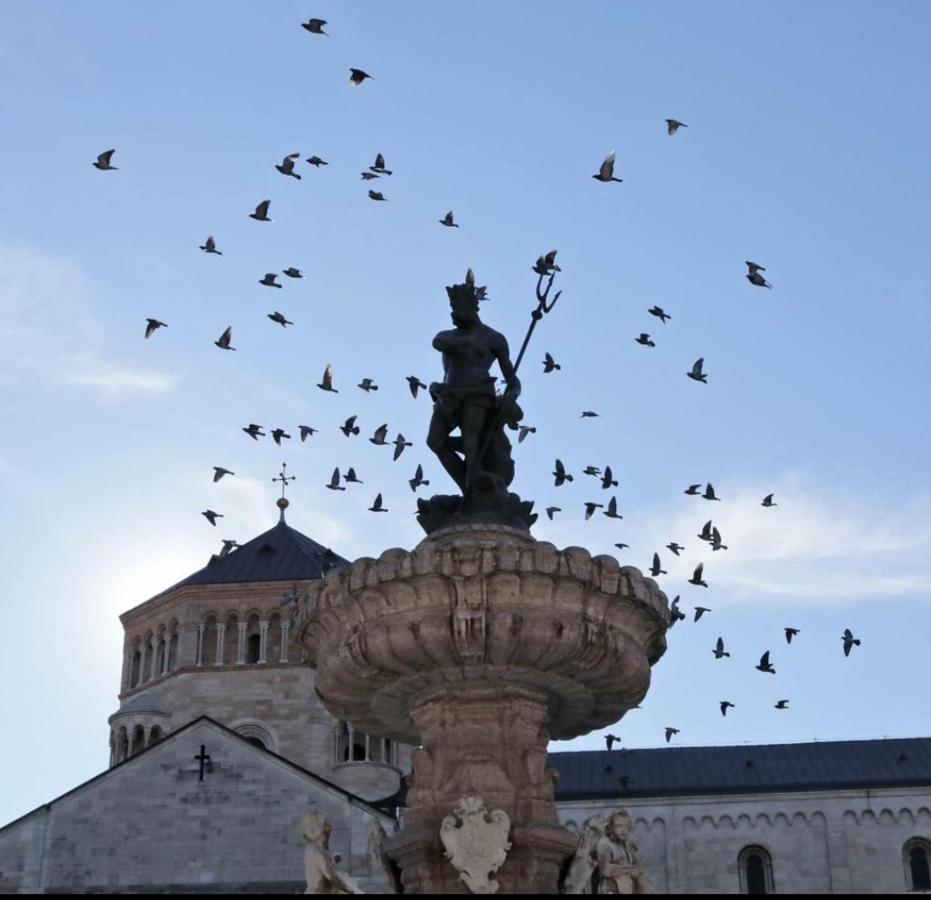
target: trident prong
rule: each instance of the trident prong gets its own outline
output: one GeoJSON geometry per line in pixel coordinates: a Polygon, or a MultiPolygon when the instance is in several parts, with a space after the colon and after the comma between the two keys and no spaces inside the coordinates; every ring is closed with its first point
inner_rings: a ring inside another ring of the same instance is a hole
{"type": "Polygon", "coordinates": [[[538,283],[536,289],[536,296],[540,305],[538,311],[542,314],[549,313],[553,308],[561,295],[561,291],[557,292],[551,303],[547,304],[547,299],[555,277],[556,271],[554,270],[549,273],[547,284],[545,290],[541,290],[545,275],[541,274],[538,279],[538,283]]]}

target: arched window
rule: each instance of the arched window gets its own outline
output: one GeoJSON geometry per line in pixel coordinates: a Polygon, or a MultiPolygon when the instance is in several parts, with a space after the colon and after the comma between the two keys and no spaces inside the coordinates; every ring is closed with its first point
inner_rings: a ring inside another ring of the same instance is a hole
{"type": "Polygon", "coordinates": [[[135,755],[145,749],[145,736],[144,727],[141,725],[137,725],[133,731],[132,743],[130,751],[130,755],[135,755]]]}
{"type": "Polygon", "coordinates": [[[162,739],[162,732],[160,727],[156,725],[152,727],[149,738],[149,742],[148,746],[152,746],[162,739]]]}
{"type": "Polygon", "coordinates": [[[761,846],[751,845],[743,849],[740,853],[738,859],[741,892],[748,894],[767,894],[773,892],[772,863],[768,851],[761,846]]]}
{"type": "Polygon", "coordinates": [[[247,663],[252,664],[258,663],[260,656],[261,639],[258,633],[248,635],[247,639],[245,659],[247,663]]]}
{"type": "Polygon", "coordinates": [[[224,665],[232,666],[236,664],[238,649],[238,617],[234,614],[227,619],[226,625],[224,649],[223,660],[224,665]]]}
{"type": "Polygon", "coordinates": [[[141,682],[141,676],[142,656],[138,641],[137,641],[132,654],[131,661],[131,670],[129,684],[130,687],[137,687],[141,682]]]}
{"type": "Polygon", "coordinates": [[[205,622],[201,660],[202,666],[211,666],[215,664],[216,659],[217,637],[217,620],[215,616],[208,616],[205,622]]]}
{"type": "Polygon", "coordinates": [[[158,639],[156,654],[155,678],[160,677],[164,669],[166,649],[167,639],[167,635],[161,634],[158,639]]]}
{"type": "Polygon", "coordinates": [[[261,749],[275,752],[276,748],[275,740],[270,732],[260,724],[256,722],[245,722],[234,727],[234,730],[248,742],[261,749]]]}
{"type": "Polygon", "coordinates": [[[117,744],[117,762],[122,762],[129,756],[129,741],[127,731],[125,727],[120,728],[117,744]]]}
{"type": "Polygon", "coordinates": [[[905,871],[907,890],[912,891],[931,891],[931,843],[921,838],[913,838],[906,843],[903,849],[903,859],[905,871]]]}
{"type": "Polygon", "coordinates": [[[267,653],[266,657],[269,664],[278,664],[281,654],[281,615],[277,612],[273,612],[269,617],[267,653]]]}
{"type": "Polygon", "coordinates": [[[352,761],[366,761],[366,734],[353,730],[351,734],[352,741],[351,752],[352,761]]]}

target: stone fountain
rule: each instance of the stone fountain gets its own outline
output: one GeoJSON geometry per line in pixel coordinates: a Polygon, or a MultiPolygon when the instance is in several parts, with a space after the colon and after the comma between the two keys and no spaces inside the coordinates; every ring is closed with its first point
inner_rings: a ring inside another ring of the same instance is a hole
{"type": "MultiPolygon", "coordinates": [[[[548,741],[576,737],[613,724],[644,698],[650,684],[650,667],[663,655],[670,616],[666,596],[636,569],[576,547],[561,550],[530,535],[531,505],[506,490],[514,473],[505,429],[520,420],[519,386],[503,337],[480,322],[473,279],[448,289],[456,329],[438,334],[433,345],[443,353],[446,379],[430,388],[435,404],[428,442],[462,490],[460,498],[436,497],[419,502],[419,520],[429,535],[411,551],[392,549],[329,574],[306,621],[302,637],[316,670],[316,689],[331,714],[363,731],[416,746],[402,829],[387,842],[387,852],[399,867],[405,893],[556,893],[562,869],[575,850],[576,837],[558,824],[554,798],[555,772],[546,768],[548,741]],[[489,391],[489,367],[497,359],[508,387],[502,398],[489,391]],[[457,426],[462,436],[448,437],[457,426]]],[[[554,266],[540,273],[538,310],[548,311],[546,296],[553,279],[554,266]]]]}

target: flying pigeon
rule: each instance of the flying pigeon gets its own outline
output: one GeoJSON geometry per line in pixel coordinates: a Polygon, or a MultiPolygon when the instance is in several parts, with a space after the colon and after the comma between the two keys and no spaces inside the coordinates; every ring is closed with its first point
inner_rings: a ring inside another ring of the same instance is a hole
{"type": "Polygon", "coordinates": [[[215,512],[215,511],[209,509],[200,513],[209,521],[212,526],[216,527],[216,519],[224,517],[223,515],[215,512]]]}
{"type": "Polygon", "coordinates": [[[371,172],[363,171],[360,176],[362,180],[372,180],[380,177],[379,175],[371,172]]]}
{"type": "Polygon", "coordinates": [[[603,504],[591,502],[585,502],[585,521],[589,520],[597,508],[602,508],[603,504]]]}
{"type": "Polygon", "coordinates": [[[309,426],[303,425],[299,425],[301,443],[305,441],[307,437],[312,436],[318,429],[313,428],[309,426]]]}
{"type": "Polygon", "coordinates": [[[369,438],[369,441],[374,444],[379,446],[388,444],[387,443],[388,424],[383,424],[376,429],[372,437],[369,438]]]}
{"type": "Polygon", "coordinates": [[[270,432],[277,446],[281,446],[281,441],[284,437],[284,439],[290,439],[291,435],[285,432],[284,429],[277,428],[270,432]]]}
{"type": "Polygon", "coordinates": [[[699,563],[694,570],[693,575],[688,581],[695,586],[702,586],[707,588],[708,586],[707,582],[703,580],[703,563],[699,563]]]}
{"type": "Polygon", "coordinates": [[[704,525],[701,532],[697,535],[701,540],[709,542],[713,541],[712,532],[712,520],[708,520],[704,525]]]}
{"type": "Polygon", "coordinates": [[[236,540],[224,539],[222,541],[223,546],[219,554],[219,558],[223,558],[229,555],[232,550],[238,548],[240,545],[236,540]]]}
{"type": "Polygon", "coordinates": [[[357,478],[355,471],[353,467],[349,467],[348,472],[343,476],[345,483],[357,483],[361,484],[365,482],[363,482],[357,478]]]}
{"type": "Polygon", "coordinates": [[[281,273],[291,278],[298,279],[304,278],[304,276],[300,269],[293,267],[288,267],[281,273]]]}
{"type": "Polygon", "coordinates": [[[112,166],[111,163],[112,156],[115,152],[115,148],[106,151],[98,155],[96,163],[95,161],[92,165],[102,171],[113,170],[117,170],[117,167],[112,166]]]}
{"type": "Polygon", "coordinates": [[[332,386],[333,378],[333,366],[328,364],[325,369],[322,378],[322,382],[316,385],[319,388],[325,391],[332,392],[339,392],[332,386]]]}
{"type": "Polygon", "coordinates": [[[651,577],[657,577],[661,574],[668,574],[666,570],[662,570],[660,560],[658,553],[654,553],[650,570],[651,577]]]}
{"type": "Polygon", "coordinates": [[[787,699],[782,699],[776,703],[774,708],[778,709],[783,710],[788,708],[789,700],[787,699]]]}
{"type": "Polygon", "coordinates": [[[426,390],[428,386],[418,378],[412,375],[406,377],[412,397],[416,399],[418,395],[418,390],[422,389],[426,390]]]}
{"type": "Polygon", "coordinates": [[[639,344],[650,347],[655,347],[655,342],[650,339],[650,335],[646,333],[642,333],[634,340],[639,344]]]}
{"type": "Polygon", "coordinates": [[[204,245],[200,245],[199,248],[206,253],[222,255],[222,252],[217,250],[214,237],[211,235],[207,237],[204,245]]]}
{"type": "Polygon", "coordinates": [[[699,495],[701,484],[692,484],[683,492],[686,494],[692,496],[699,495]]]}
{"type": "Polygon", "coordinates": [[[561,365],[555,362],[552,356],[547,352],[544,359],[544,374],[548,374],[554,370],[561,370],[561,365]]]}
{"type": "Polygon", "coordinates": [[[621,743],[621,738],[612,734],[605,734],[606,747],[607,751],[611,751],[614,743],[621,743]]]}
{"type": "Polygon", "coordinates": [[[582,411],[580,418],[586,418],[599,417],[598,413],[594,411],[582,411]]]}
{"type": "Polygon", "coordinates": [[[454,222],[453,216],[453,212],[449,211],[444,217],[443,219],[437,220],[443,225],[449,227],[459,227],[459,225],[454,222]]]}
{"type": "Polygon", "coordinates": [[[711,483],[707,483],[706,486],[705,491],[702,495],[703,499],[711,501],[720,501],[720,498],[715,495],[715,491],[713,486],[711,483]]]}
{"type": "Polygon", "coordinates": [[[573,476],[566,473],[563,463],[557,458],[555,462],[555,471],[552,473],[555,479],[555,487],[561,486],[564,482],[573,480],[573,476]]]}
{"type": "Polygon", "coordinates": [[[704,374],[702,370],[704,361],[703,358],[699,358],[693,365],[691,370],[687,374],[689,378],[707,384],[707,374],[704,374]]]}
{"type": "Polygon", "coordinates": [[[316,18],[311,18],[305,23],[301,23],[302,28],[313,34],[327,35],[327,32],[323,31],[323,26],[327,25],[327,20],[316,18]]]}
{"type": "Polygon", "coordinates": [[[322,165],[328,165],[329,163],[325,161],[317,155],[314,155],[306,159],[306,162],[315,167],[319,167],[322,165]]]}
{"type": "Polygon", "coordinates": [[[263,200],[256,208],[254,213],[249,214],[250,217],[258,221],[271,222],[275,221],[268,217],[268,212],[270,205],[270,200],[263,200]]]}
{"type": "Polygon", "coordinates": [[[385,160],[382,154],[378,152],[374,165],[370,166],[369,170],[379,175],[392,175],[392,171],[385,168],[385,160]]]}
{"type": "Polygon", "coordinates": [[[725,652],[723,638],[718,637],[714,650],[712,652],[716,659],[719,659],[723,657],[730,657],[730,653],[726,651],[725,652]]]}
{"type": "Polygon", "coordinates": [[[845,657],[849,656],[850,651],[854,645],[860,646],[861,642],[860,639],[854,637],[849,628],[846,628],[842,636],[843,648],[845,657]]]}
{"type": "Polygon", "coordinates": [[[753,285],[772,289],[772,285],[759,273],[765,271],[765,268],[751,261],[745,261],[748,268],[748,272],[746,277],[753,285]]]}
{"type": "Polygon", "coordinates": [[[790,627],[785,627],[784,630],[787,644],[791,644],[793,638],[799,634],[799,629],[790,627]]]}
{"type": "Polygon", "coordinates": [[[382,494],[378,493],[373,503],[373,506],[369,508],[369,511],[376,512],[388,512],[389,510],[383,507],[382,502],[382,494]]]}
{"type": "Polygon", "coordinates": [[[545,507],[545,511],[550,521],[553,521],[554,515],[557,512],[562,512],[561,508],[554,506],[545,507]]]}
{"type": "Polygon", "coordinates": [[[608,464],[605,468],[602,480],[602,489],[607,489],[618,486],[618,481],[613,478],[613,474],[610,466],[608,464]]]}
{"type": "Polygon", "coordinates": [[[764,507],[773,507],[779,504],[773,503],[773,498],[774,494],[770,493],[762,500],[761,505],[764,507]]]}
{"type": "Polygon", "coordinates": [[[354,68],[350,68],[350,81],[353,86],[359,86],[367,79],[373,77],[362,70],[354,68]]]}
{"type": "Polygon", "coordinates": [[[624,517],[617,512],[617,498],[612,496],[609,501],[606,510],[604,510],[603,515],[615,519],[621,519],[624,517]]]}
{"type": "Polygon", "coordinates": [[[424,480],[423,475],[423,470],[422,465],[418,464],[413,478],[408,480],[412,491],[416,491],[419,486],[425,485],[429,485],[429,480],[424,480]]]}
{"type": "Polygon", "coordinates": [[[397,461],[403,452],[404,448],[412,446],[412,442],[407,442],[402,434],[399,432],[394,442],[395,448],[393,455],[393,461],[397,461]]]}
{"type": "Polygon", "coordinates": [[[285,316],[277,311],[266,315],[269,319],[285,328],[289,325],[293,325],[293,322],[285,318],[285,316]]]}
{"type": "Polygon", "coordinates": [[[648,313],[657,317],[661,320],[663,324],[672,317],[659,306],[655,305],[647,311],[648,313]]]}
{"type": "Polygon", "coordinates": [[[160,327],[167,327],[167,324],[156,319],[151,318],[147,318],[147,325],[144,337],[147,339],[160,327]]]}
{"type": "Polygon", "coordinates": [[[258,436],[265,436],[265,432],[261,431],[261,426],[256,424],[251,424],[247,427],[243,427],[242,430],[255,440],[258,440],[258,436]]]}
{"type": "Polygon", "coordinates": [[[775,670],[769,659],[769,651],[767,651],[761,656],[759,664],[755,668],[760,671],[766,673],[775,674],[775,670]]]}
{"type": "Polygon", "coordinates": [[[597,477],[601,477],[601,469],[598,467],[592,465],[588,465],[583,469],[582,474],[597,477]]]}
{"type": "Polygon", "coordinates": [[[665,727],[665,735],[666,743],[668,744],[673,736],[679,734],[679,729],[671,727],[665,727]]]}
{"type": "Polygon", "coordinates": [[[214,472],[213,482],[215,483],[219,481],[223,476],[228,475],[234,475],[235,473],[223,467],[213,466],[214,472]]]}
{"type": "Polygon", "coordinates": [[[531,426],[527,426],[521,425],[519,428],[518,444],[524,441],[528,434],[536,434],[536,428],[531,426]]]}
{"type": "Polygon", "coordinates": [[[712,611],[710,608],[706,608],[701,606],[696,606],[694,609],[694,615],[693,622],[698,622],[704,613],[712,611]]]}
{"type": "Polygon", "coordinates": [[[686,619],[686,615],[679,609],[679,595],[676,596],[670,605],[670,627],[676,624],[677,621],[683,621],[686,619]]]}
{"type": "Polygon", "coordinates": [[[373,390],[378,390],[378,386],[375,384],[373,379],[366,377],[356,386],[368,393],[373,390]]]}
{"type": "Polygon", "coordinates": [[[228,326],[218,340],[214,342],[216,346],[222,349],[235,351],[238,348],[235,348],[230,345],[231,339],[231,326],[228,326]]]}
{"type": "Polygon", "coordinates": [[[386,199],[382,193],[373,190],[369,190],[368,193],[369,198],[375,201],[386,201],[386,199]]]}
{"type": "Polygon", "coordinates": [[[330,480],[326,487],[332,490],[339,490],[344,491],[347,489],[340,484],[341,478],[339,468],[335,468],[330,480]]]}
{"type": "Polygon", "coordinates": [[[629,548],[630,545],[625,543],[620,542],[622,543],[615,543],[614,545],[617,549],[621,550],[622,549],[629,548]]]}
{"type": "Polygon", "coordinates": [[[675,555],[678,556],[680,555],[680,551],[686,549],[681,545],[676,542],[671,542],[665,546],[675,555]]]}
{"type": "Polygon", "coordinates": [[[267,273],[258,281],[262,285],[281,289],[282,285],[276,282],[277,275],[276,273],[267,273]]]}
{"type": "Polygon", "coordinates": [[[726,717],[726,713],[728,708],[734,708],[735,704],[731,703],[730,701],[724,700],[725,701],[720,701],[719,705],[721,712],[722,716],[726,717]]]}
{"type": "Polygon", "coordinates": [[[598,173],[592,176],[595,179],[605,183],[613,181],[620,182],[624,180],[613,176],[615,161],[615,153],[613,150],[605,159],[601,165],[598,173]]]}
{"type": "Polygon", "coordinates": [[[282,174],[288,176],[301,180],[301,175],[294,171],[295,164],[300,158],[301,153],[292,153],[285,157],[280,165],[276,164],[275,168],[282,174]]]}
{"type": "Polygon", "coordinates": [[[354,415],[348,418],[343,425],[340,426],[340,430],[348,437],[352,435],[358,435],[360,432],[360,428],[355,423],[358,416],[354,415]]]}
{"type": "Polygon", "coordinates": [[[672,119],[667,118],[665,121],[667,126],[667,132],[670,136],[675,134],[677,130],[681,127],[688,127],[685,123],[672,119]]]}
{"type": "Polygon", "coordinates": [[[711,543],[713,551],[724,550],[728,549],[727,545],[723,544],[719,530],[715,525],[712,529],[712,534],[711,543]]]}

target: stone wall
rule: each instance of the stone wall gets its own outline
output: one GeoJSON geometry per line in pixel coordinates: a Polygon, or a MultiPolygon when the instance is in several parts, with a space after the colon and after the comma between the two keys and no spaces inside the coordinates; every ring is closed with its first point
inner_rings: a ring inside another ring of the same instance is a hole
{"type": "Polygon", "coordinates": [[[738,857],[744,848],[757,845],[767,851],[771,860],[773,888],[779,893],[901,893],[907,888],[902,849],[908,840],[918,837],[931,841],[931,786],[922,789],[709,796],[704,797],[561,802],[558,807],[561,823],[577,829],[590,815],[603,815],[621,806],[629,810],[633,821],[632,837],[659,893],[742,893],[738,857]]]}

